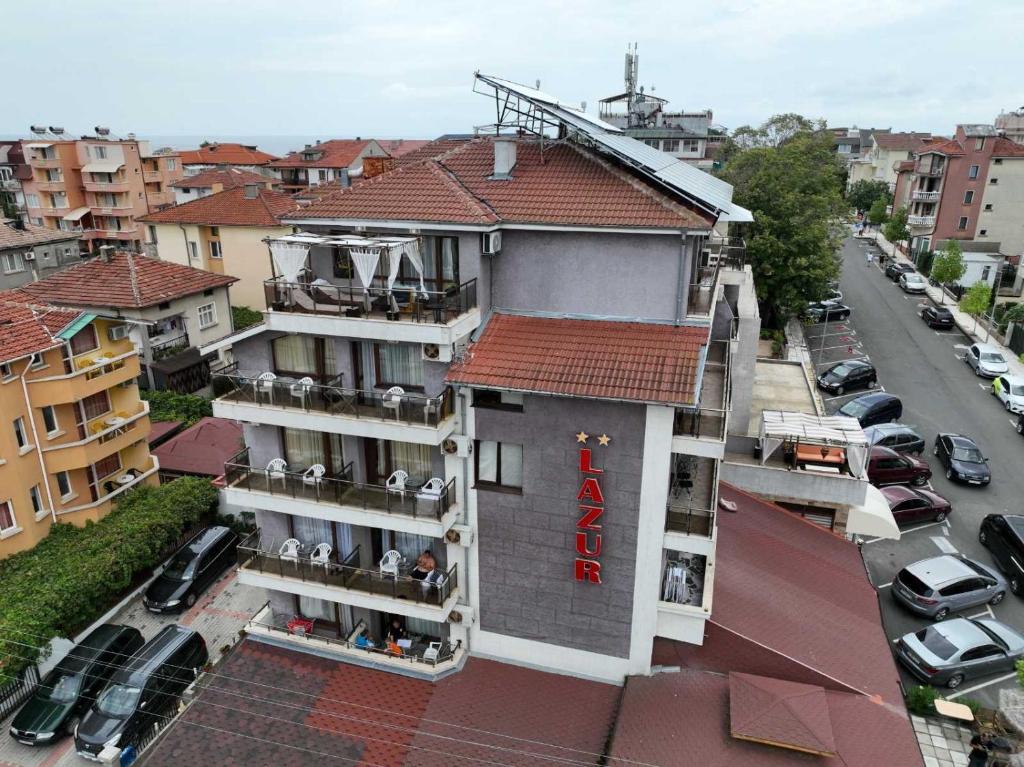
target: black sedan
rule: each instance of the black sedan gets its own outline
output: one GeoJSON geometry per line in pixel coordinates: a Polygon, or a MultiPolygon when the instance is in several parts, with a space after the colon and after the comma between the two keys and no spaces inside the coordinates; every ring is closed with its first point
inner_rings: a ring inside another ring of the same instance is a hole
{"type": "Polygon", "coordinates": [[[845,392],[860,388],[874,388],[877,383],[877,374],[874,368],[870,363],[860,360],[848,360],[836,364],[822,372],[817,379],[817,385],[821,389],[837,396],[841,395],[845,392]]]}
{"type": "Polygon", "coordinates": [[[933,328],[952,329],[954,325],[954,319],[950,310],[944,307],[928,306],[921,311],[921,317],[928,326],[933,328]]]}
{"type": "Polygon", "coordinates": [[[905,263],[890,262],[885,269],[885,275],[894,282],[899,280],[900,276],[904,273],[916,271],[912,265],[905,263]]]}
{"type": "Polygon", "coordinates": [[[973,439],[962,435],[941,432],[936,438],[933,451],[946,470],[947,479],[960,481],[973,485],[986,485],[990,483],[991,475],[987,461],[973,439]]]}
{"type": "Polygon", "coordinates": [[[852,312],[851,308],[842,303],[826,302],[818,302],[809,304],[804,314],[809,319],[814,322],[828,322],[847,319],[852,312]]]}

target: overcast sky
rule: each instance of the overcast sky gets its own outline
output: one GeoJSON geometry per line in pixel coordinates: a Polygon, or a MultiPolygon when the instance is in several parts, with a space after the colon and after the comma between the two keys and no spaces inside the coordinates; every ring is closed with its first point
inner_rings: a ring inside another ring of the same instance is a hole
{"type": "Polygon", "coordinates": [[[943,0],[872,0],[860,3],[823,0],[717,0],[631,3],[620,0],[536,2],[359,2],[228,0],[21,2],[5,0],[1,12],[8,77],[0,117],[0,133],[26,135],[29,124],[61,125],[77,133],[105,124],[115,133],[351,137],[431,137],[447,132],[466,132],[492,118],[494,105],[471,91],[474,70],[530,84],[540,78],[543,89],[569,101],[586,101],[593,112],[598,98],[620,92],[626,42],[639,42],[640,81],[679,109],[713,108],[716,122],[731,128],[789,110],[828,120],[829,124],[949,132],[957,122],[991,122],[1000,109],[1024,105],[1020,33],[1024,28],[1024,2],[947,2],[943,0]]]}

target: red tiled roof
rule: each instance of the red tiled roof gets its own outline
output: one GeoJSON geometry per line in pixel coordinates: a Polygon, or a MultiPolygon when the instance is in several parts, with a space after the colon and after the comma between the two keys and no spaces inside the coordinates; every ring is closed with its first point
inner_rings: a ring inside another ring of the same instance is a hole
{"type": "Polygon", "coordinates": [[[275,161],[269,165],[274,168],[346,168],[353,164],[371,142],[371,140],[353,139],[335,139],[321,142],[308,148],[291,152],[285,157],[275,161]],[[304,160],[302,155],[311,152],[322,153],[318,160],[304,160]]]}
{"type": "Polygon", "coordinates": [[[903,133],[883,133],[873,134],[873,138],[876,145],[882,149],[896,151],[913,151],[919,148],[922,143],[931,138],[931,133],[925,133],[905,132],[903,133]]]}
{"type": "Polygon", "coordinates": [[[194,150],[184,150],[180,152],[182,165],[203,164],[226,165],[262,165],[278,159],[276,156],[259,150],[254,146],[249,146],[236,143],[211,143],[194,150]]]}
{"type": "Polygon", "coordinates": [[[178,421],[151,421],[150,430],[147,440],[151,448],[163,440],[165,440],[182,428],[184,422],[178,421]]]}
{"type": "Polygon", "coordinates": [[[493,142],[489,139],[438,141],[406,157],[429,155],[430,159],[402,162],[396,170],[348,190],[339,191],[302,210],[295,218],[310,219],[323,218],[426,221],[464,223],[467,204],[486,212],[485,221],[531,224],[688,229],[708,229],[711,220],[680,204],[630,174],[573,143],[547,143],[542,156],[539,143],[520,139],[517,148],[517,160],[509,180],[493,180],[493,142]],[[438,175],[448,177],[449,184],[443,184],[438,175]]]}
{"type": "Polygon", "coordinates": [[[954,139],[941,139],[931,142],[927,142],[921,145],[914,153],[918,155],[933,152],[952,156],[964,154],[964,150],[960,143],[954,139]]]}
{"type": "Polygon", "coordinates": [[[48,278],[21,286],[17,291],[28,300],[48,304],[81,307],[126,308],[142,308],[212,289],[224,287],[238,281],[235,277],[213,273],[145,256],[116,251],[107,262],[101,256],[68,268],[48,278]]]}
{"type": "Polygon", "coordinates": [[[395,161],[399,166],[436,158],[471,141],[470,137],[465,138],[445,138],[433,140],[414,150],[397,156],[395,161]]]}
{"type": "Polygon", "coordinates": [[[65,240],[78,240],[77,235],[72,232],[57,230],[31,224],[23,224],[23,228],[19,229],[13,226],[13,220],[3,218],[0,210],[0,249],[30,247],[36,245],[65,240]]]}
{"type": "Polygon", "coordinates": [[[835,754],[836,746],[828,711],[826,693],[823,687],[744,673],[729,673],[730,731],[733,737],[779,745],[820,754],[835,754]]]}
{"type": "Polygon", "coordinates": [[[494,313],[480,338],[468,348],[465,361],[451,365],[447,381],[466,385],[570,396],[682,405],[694,403],[702,349],[709,341],[709,328],[705,326],[677,326],[650,323],[554,318],[494,313]]]}
{"type": "Polygon", "coordinates": [[[273,227],[280,225],[281,218],[298,210],[298,204],[289,194],[261,187],[253,198],[246,197],[245,186],[229,189],[157,211],[139,219],[146,223],[174,223],[227,226],[273,227]]]}
{"type": "Polygon", "coordinates": [[[897,163],[897,171],[906,171],[913,170],[915,166],[915,162],[912,160],[907,160],[897,163]]]}
{"type": "Polygon", "coordinates": [[[60,345],[62,341],[55,338],[56,334],[69,325],[80,315],[79,311],[35,304],[16,291],[0,292],[0,362],[6,362],[20,358],[35,352],[43,351],[60,345]]]}
{"type": "Polygon", "coordinates": [[[161,470],[186,474],[214,477],[223,474],[225,463],[242,448],[242,429],[240,424],[232,420],[212,417],[204,417],[192,426],[171,438],[151,452],[159,458],[161,470]]]}
{"type": "Polygon", "coordinates": [[[433,141],[425,139],[423,140],[413,139],[379,139],[378,143],[391,157],[396,158],[407,155],[411,152],[422,149],[425,146],[429,145],[433,141]]]}
{"type": "Polygon", "coordinates": [[[248,183],[264,186],[276,184],[280,185],[280,180],[237,168],[228,167],[207,169],[193,175],[184,177],[170,185],[176,188],[194,188],[211,187],[216,184],[221,184],[225,190],[235,188],[248,183]]]}
{"type": "Polygon", "coordinates": [[[996,137],[992,154],[996,157],[1024,157],[1024,146],[1004,137],[996,137]]]}

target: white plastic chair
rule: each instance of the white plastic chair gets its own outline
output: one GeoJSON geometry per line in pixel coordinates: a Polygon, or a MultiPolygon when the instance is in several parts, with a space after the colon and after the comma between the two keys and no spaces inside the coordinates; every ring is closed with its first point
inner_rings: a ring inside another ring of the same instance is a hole
{"type": "Polygon", "coordinates": [[[433,477],[422,486],[416,494],[416,498],[422,500],[437,500],[440,498],[444,488],[444,479],[437,477],[433,477]]]}
{"type": "Polygon", "coordinates": [[[398,565],[402,558],[400,553],[396,550],[389,550],[384,555],[379,564],[380,575],[390,574],[396,577],[399,575],[398,565]]]}
{"type": "Polygon", "coordinates": [[[305,407],[311,388],[314,384],[313,378],[309,376],[305,376],[290,386],[291,397],[299,399],[303,406],[305,407]]]}
{"type": "Polygon", "coordinates": [[[423,653],[423,660],[426,661],[436,662],[439,656],[439,652],[442,645],[442,642],[430,642],[427,649],[423,653]]]}
{"type": "Polygon", "coordinates": [[[388,491],[397,492],[404,496],[407,481],[409,474],[405,471],[400,469],[395,471],[386,479],[386,488],[388,491]]]}
{"type": "Polygon", "coordinates": [[[260,374],[254,382],[254,393],[257,401],[262,391],[269,392],[270,403],[274,402],[273,401],[274,383],[277,377],[273,372],[265,372],[260,374]]]}
{"type": "Polygon", "coordinates": [[[314,464],[307,469],[302,476],[302,480],[304,484],[318,486],[321,482],[326,470],[323,464],[314,464]]]}
{"type": "Polygon", "coordinates": [[[301,545],[300,541],[291,537],[290,539],[285,540],[279,550],[279,557],[282,559],[288,559],[297,560],[299,556],[299,549],[301,545]]]}
{"type": "Polygon", "coordinates": [[[268,483],[275,479],[279,479],[284,487],[286,482],[286,476],[287,464],[285,460],[281,458],[275,458],[268,463],[266,469],[266,474],[268,483]]]}
{"type": "Polygon", "coordinates": [[[311,563],[322,565],[326,567],[329,563],[329,558],[332,551],[332,546],[326,543],[320,543],[315,548],[310,557],[311,563]]]}
{"type": "Polygon", "coordinates": [[[404,388],[397,386],[393,386],[383,395],[382,402],[383,407],[394,410],[395,414],[396,420],[400,420],[400,411],[402,399],[405,394],[404,388]]]}
{"type": "Polygon", "coordinates": [[[440,413],[440,405],[441,401],[440,398],[429,398],[425,400],[423,409],[424,413],[424,425],[429,425],[429,418],[432,413],[440,413]]]}

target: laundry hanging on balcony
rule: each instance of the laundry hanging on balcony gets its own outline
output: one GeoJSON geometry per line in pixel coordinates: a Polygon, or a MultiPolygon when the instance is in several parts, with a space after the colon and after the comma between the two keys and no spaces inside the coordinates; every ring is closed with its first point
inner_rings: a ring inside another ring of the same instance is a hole
{"type": "Polygon", "coordinates": [[[305,264],[309,249],[308,244],[273,241],[270,245],[271,254],[275,267],[285,283],[293,284],[298,282],[298,278],[305,264]]]}

